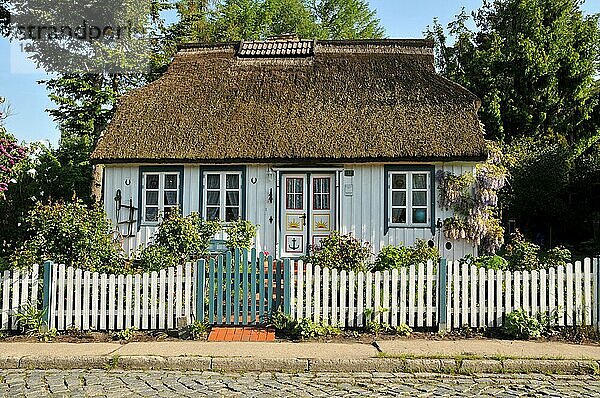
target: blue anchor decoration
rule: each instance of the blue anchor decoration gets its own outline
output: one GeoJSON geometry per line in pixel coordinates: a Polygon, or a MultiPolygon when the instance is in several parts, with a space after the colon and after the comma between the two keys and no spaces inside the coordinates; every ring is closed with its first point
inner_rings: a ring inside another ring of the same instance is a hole
{"type": "Polygon", "coordinates": [[[289,244],[289,248],[292,250],[296,250],[300,248],[300,246],[296,244],[297,240],[296,238],[292,238],[292,242],[290,246],[289,244]]]}

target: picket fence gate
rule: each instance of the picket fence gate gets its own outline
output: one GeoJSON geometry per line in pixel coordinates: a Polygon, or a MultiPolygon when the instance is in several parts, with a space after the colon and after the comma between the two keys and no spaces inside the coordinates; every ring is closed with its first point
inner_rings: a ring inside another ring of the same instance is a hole
{"type": "Polygon", "coordinates": [[[530,315],[547,314],[549,323],[559,326],[586,325],[599,326],[600,301],[598,259],[586,259],[562,266],[530,271],[496,271],[444,260],[379,272],[358,272],[325,268],[287,259],[282,261],[253,251],[230,253],[192,264],[134,275],[96,273],[47,262],[41,267],[36,264],[29,270],[14,269],[0,274],[0,330],[18,330],[17,313],[30,304],[44,310],[49,327],[64,330],[71,328],[86,330],[120,330],[133,327],[142,330],[167,330],[197,320],[214,325],[264,325],[275,312],[281,311],[298,320],[308,318],[316,322],[351,328],[365,327],[370,322],[386,323],[392,326],[406,324],[414,328],[449,330],[464,327],[502,327],[508,312],[521,308],[530,315]]]}

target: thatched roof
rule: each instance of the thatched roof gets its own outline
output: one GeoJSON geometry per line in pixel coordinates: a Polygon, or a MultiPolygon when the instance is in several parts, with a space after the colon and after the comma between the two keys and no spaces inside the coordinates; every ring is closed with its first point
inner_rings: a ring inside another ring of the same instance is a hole
{"type": "Polygon", "coordinates": [[[100,140],[92,156],[94,163],[139,162],[295,162],[480,160],[484,153],[483,131],[477,116],[478,100],[472,93],[435,73],[433,62],[433,43],[424,40],[305,41],[282,40],[263,46],[258,43],[228,43],[183,46],[168,70],[161,78],[122,97],[112,121],[100,140]]]}

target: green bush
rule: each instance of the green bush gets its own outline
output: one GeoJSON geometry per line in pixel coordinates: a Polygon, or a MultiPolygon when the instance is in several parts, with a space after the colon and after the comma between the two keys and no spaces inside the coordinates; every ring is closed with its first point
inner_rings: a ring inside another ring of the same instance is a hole
{"type": "Polygon", "coordinates": [[[374,271],[381,271],[395,268],[399,269],[403,267],[407,267],[413,264],[418,264],[425,263],[429,260],[436,262],[439,260],[439,251],[434,247],[430,247],[427,241],[420,239],[418,239],[412,247],[408,246],[391,246],[393,245],[384,246],[379,253],[375,261],[373,268],[374,271]]]}
{"type": "Polygon", "coordinates": [[[39,203],[30,211],[26,219],[29,237],[25,241],[22,247],[11,256],[11,265],[22,268],[48,260],[78,267],[89,271],[108,272],[115,272],[122,271],[125,265],[125,261],[122,249],[118,243],[114,241],[111,232],[111,224],[102,208],[98,207],[89,207],[76,200],[75,202],[39,203]]]}
{"type": "Polygon", "coordinates": [[[572,258],[570,250],[567,249],[561,246],[557,246],[547,251],[542,257],[541,261],[545,266],[550,267],[565,266],[572,258]]]}
{"type": "Polygon", "coordinates": [[[521,308],[507,314],[503,328],[504,332],[510,337],[518,339],[523,339],[540,338],[545,328],[544,324],[535,317],[530,316],[521,308]]]}
{"type": "Polygon", "coordinates": [[[226,245],[229,250],[237,249],[250,249],[253,245],[253,241],[256,236],[258,226],[246,220],[238,219],[237,221],[229,223],[226,228],[227,236],[226,245]]]}
{"type": "Polygon", "coordinates": [[[499,270],[504,270],[508,269],[508,261],[502,257],[498,255],[491,255],[485,256],[475,257],[469,254],[459,261],[468,265],[474,265],[480,268],[499,270]]]}
{"type": "Polygon", "coordinates": [[[367,242],[363,242],[352,236],[351,234],[343,235],[336,231],[334,231],[327,237],[321,240],[318,246],[311,248],[310,254],[306,259],[307,262],[324,267],[358,271],[367,269],[369,259],[372,253],[370,244],[367,242]]]}
{"type": "Polygon", "coordinates": [[[509,265],[512,270],[529,270],[538,269],[539,267],[540,246],[529,241],[520,233],[516,232],[512,237],[510,242],[506,246],[504,252],[504,257],[508,261],[509,265]]]}
{"type": "Polygon", "coordinates": [[[278,312],[272,316],[270,322],[275,329],[278,336],[295,340],[339,335],[341,331],[338,327],[330,325],[326,325],[321,322],[318,323],[314,322],[307,318],[297,321],[293,319],[288,315],[281,312],[278,312]]]}

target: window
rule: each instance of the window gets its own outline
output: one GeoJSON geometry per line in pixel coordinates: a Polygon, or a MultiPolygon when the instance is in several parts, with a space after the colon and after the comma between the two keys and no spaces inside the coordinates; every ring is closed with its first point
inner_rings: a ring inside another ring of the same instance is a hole
{"type": "Polygon", "coordinates": [[[412,226],[425,227],[431,225],[431,171],[388,171],[388,224],[391,226],[412,226]]]}
{"type": "Polygon", "coordinates": [[[304,179],[299,177],[290,177],[286,179],[286,209],[291,210],[303,210],[304,195],[303,191],[304,187],[304,179]]]}
{"type": "Polygon", "coordinates": [[[313,179],[313,210],[330,210],[330,187],[331,177],[319,177],[313,179]]]}
{"type": "Polygon", "coordinates": [[[242,217],[241,209],[242,197],[242,172],[238,171],[209,171],[204,173],[203,212],[203,217],[208,220],[223,220],[226,222],[234,221],[242,217]]]}
{"type": "Polygon", "coordinates": [[[180,172],[142,172],[142,221],[146,223],[158,223],[160,217],[176,208],[180,205],[180,172]]]}

